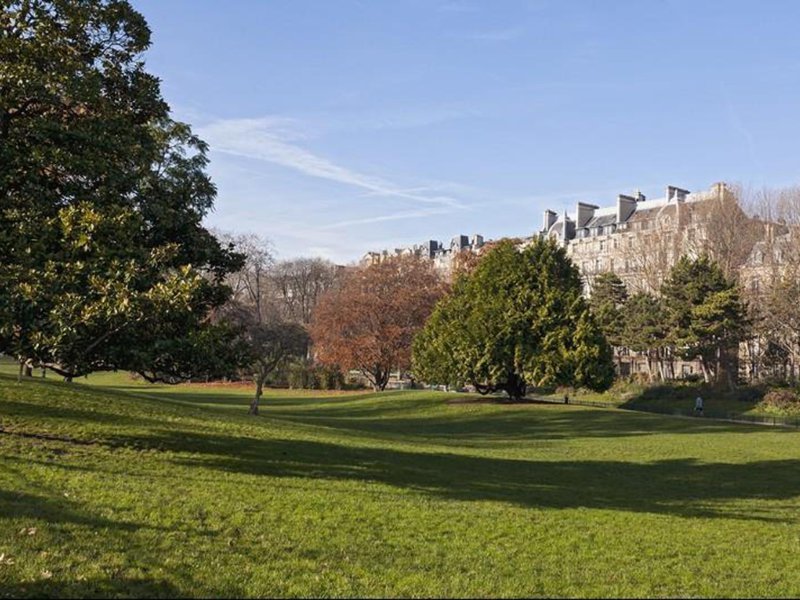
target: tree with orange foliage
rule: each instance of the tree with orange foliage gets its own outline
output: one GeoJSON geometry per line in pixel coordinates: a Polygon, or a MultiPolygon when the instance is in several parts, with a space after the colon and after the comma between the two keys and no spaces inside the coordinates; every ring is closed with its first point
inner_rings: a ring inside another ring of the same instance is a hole
{"type": "Polygon", "coordinates": [[[366,377],[377,392],[386,388],[392,370],[410,368],[412,339],[424,325],[438,299],[445,293],[445,285],[429,261],[412,256],[391,257],[377,264],[355,269],[345,274],[342,285],[325,293],[320,299],[312,319],[311,334],[317,359],[326,364],[335,364],[344,369],[356,369],[366,377]]]}

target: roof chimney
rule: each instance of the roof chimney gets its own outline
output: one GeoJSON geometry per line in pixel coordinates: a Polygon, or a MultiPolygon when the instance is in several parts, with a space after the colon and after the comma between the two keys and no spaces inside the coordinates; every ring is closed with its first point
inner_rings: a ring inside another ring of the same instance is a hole
{"type": "Polygon", "coordinates": [[[627,221],[636,209],[637,199],[623,194],[619,194],[617,200],[617,222],[620,223],[627,221]]]}
{"type": "Polygon", "coordinates": [[[593,218],[595,210],[597,210],[598,206],[581,202],[577,202],[577,207],[576,227],[579,228],[585,227],[589,221],[593,218]]]}
{"type": "Polygon", "coordinates": [[[552,226],[557,220],[557,213],[548,209],[544,211],[543,224],[543,230],[546,234],[552,226]]]}
{"type": "Polygon", "coordinates": [[[690,193],[689,190],[683,189],[675,186],[669,185],[667,188],[666,197],[668,202],[675,201],[679,202],[683,202],[686,198],[686,196],[690,193]]]}

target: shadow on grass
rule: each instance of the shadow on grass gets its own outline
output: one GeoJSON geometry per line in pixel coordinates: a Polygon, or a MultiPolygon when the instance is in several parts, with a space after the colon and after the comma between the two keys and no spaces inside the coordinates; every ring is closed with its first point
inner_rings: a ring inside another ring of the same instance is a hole
{"type": "MultiPolygon", "coordinates": [[[[92,505],[74,501],[60,491],[36,484],[36,493],[20,490],[20,484],[16,483],[13,490],[0,488],[0,525],[7,520],[17,520],[23,522],[44,521],[52,525],[58,524],[83,526],[92,530],[111,530],[132,533],[141,530],[152,530],[166,533],[180,531],[203,536],[213,535],[209,530],[188,526],[165,526],[146,524],[120,519],[110,519],[85,511],[83,507],[92,505]]],[[[13,458],[2,463],[6,472],[16,476],[17,481],[24,481],[24,471],[32,464],[47,465],[53,468],[97,472],[101,470],[96,467],[84,466],[58,465],[52,462],[45,463],[35,459],[17,460],[13,458]]]]}
{"type": "Polygon", "coordinates": [[[75,508],[72,503],[61,499],[55,495],[54,499],[19,491],[9,491],[0,489],[0,517],[4,519],[33,519],[44,520],[50,523],[64,523],[99,528],[117,529],[128,531],[134,531],[139,528],[138,524],[110,520],[86,514],[75,508]]]}
{"type": "MultiPolygon", "coordinates": [[[[411,441],[425,438],[428,442],[446,445],[468,446],[475,442],[503,442],[587,438],[608,438],[668,434],[684,435],[734,432],[741,433],[759,430],[734,424],[724,424],[708,421],[686,422],[647,415],[630,415],[610,409],[560,406],[545,403],[533,410],[515,404],[499,407],[492,412],[464,413],[457,405],[441,416],[422,415],[418,417],[402,417],[382,418],[392,414],[391,407],[354,407],[341,411],[334,408],[322,408],[312,411],[305,411],[281,409],[269,410],[268,416],[273,419],[322,426],[368,437],[380,437],[411,441]]],[[[404,412],[401,404],[396,411],[404,412]]]]}
{"type": "Polygon", "coordinates": [[[6,417],[45,418],[79,423],[88,422],[93,422],[118,426],[136,426],[145,427],[163,422],[160,418],[138,415],[122,414],[118,412],[99,410],[95,407],[89,408],[68,407],[61,405],[43,405],[38,403],[11,401],[3,398],[0,402],[3,411],[2,415],[6,417]]]}
{"type": "Polygon", "coordinates": [[[646,387],[621,404],[618,408],[675,415],[692,415],[696,397],[701,396],[704,400],[704,417],[727,419],[737,417],[755,409],[764,396],[765,388],[757,386],[751,386],[729,389],[723,386],[700,383],[670,383],[650,386],[646,387]]]}
{"type": "Polygon", "coordinates": [[[54,579],[31,582],[11,583],[4,583],[0,593],[0,598],[165,598],[185,597],[181,590],[168,582],[163,580],[143,578],[105,578],[103,579],[88,579],[84,581],[66,581],[54,579]]]}
{"type": "Polygon", "coordinates": [[[519,506],[564,509],[579,507],[675,515],[686,517],[717,517],[795,522],[783,512],[774,515],[768,506],[762,513],[740,512],[724,503],[737,500],[787,500],[800,496],[800,460],[761,461],[742,464],[702,463],[687,459],[640,463],[616,461],[551,461],[517,460],[445,453],[420,453],[381,448],[362,448],[304,440],[242,438],[191,433],[164,432],[145,441],[159,448],[195,454],[172,459],[181,464],[215,469],[245,475],[371,482],[412,490],[451,500],[504,502],[519,506]]]}

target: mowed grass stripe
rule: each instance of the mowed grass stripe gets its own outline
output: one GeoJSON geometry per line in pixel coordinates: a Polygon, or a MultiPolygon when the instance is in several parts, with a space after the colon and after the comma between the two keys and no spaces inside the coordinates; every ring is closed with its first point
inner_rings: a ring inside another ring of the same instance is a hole
{"type": "Polygon", "coordinates": [[[6,431],[64,437],[64,441],[0,434],[0,595],[259,596],[537,596],[755,596],[800,594],[800,464],[797,432],[572,406],[449,403],[453,395],[418,391],[377,394],[269,393],[257,420],[244,415],[250,390],[233,386],[148,386],[131,382],[126,376],[105,374],[101,386],[0,378],[0,419],[6,431]],[[93,442],[89,445],[73,444],[67,438],[93,442]]]}

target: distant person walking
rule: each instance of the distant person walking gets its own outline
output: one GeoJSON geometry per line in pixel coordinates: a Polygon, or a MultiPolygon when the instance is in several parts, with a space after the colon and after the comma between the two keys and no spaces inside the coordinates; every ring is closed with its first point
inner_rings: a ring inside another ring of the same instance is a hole
{"type": "Polygon", "coordinates": [[[704,404],[702,397],[698,396],[695,401],[694,412],[697,415],[703,416],[704,404]]]}

